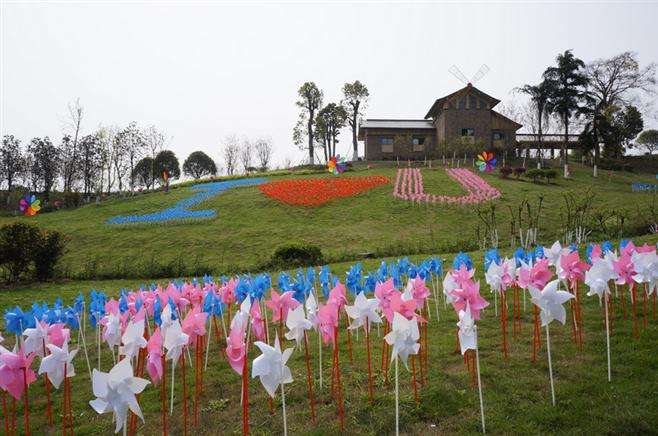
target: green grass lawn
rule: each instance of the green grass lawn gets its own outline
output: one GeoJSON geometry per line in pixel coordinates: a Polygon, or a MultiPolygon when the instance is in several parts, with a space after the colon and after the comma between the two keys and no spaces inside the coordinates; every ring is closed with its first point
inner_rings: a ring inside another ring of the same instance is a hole
{"type": "MultiPolygon", "coordinates": [[[[396,171],[391,165],[376,164],[370,169],[360,165],[359,170],[340,177],[380,174],[387,175],[392,182],[353,197],[336,200],[315,208],[286,206],[262,194],[256,186],[231,189],[197,206],[198,209],[213,209],[218,212],[215,219],[175,224],[143,224],[118,226],[105,223],[110,218],[118,215],[150,213],[169,206],[192,193],[188,186],[168,193],[156,192],[123,199],[111,199],[99,205],[91,204],[77,209],[45,214],[32,218],[0,218],[0,225],[16,219],[35,222],[46,228],[61,230],[71,238],[62,266],[70,275],[77,276],[90,269],[92,277],[151,277],[139,273],[147,270],[144,264],[175,262],[206,265],[214,271],[249,270],[267,260],[276,247],[293,242],[311,243],[319,246],[330,261],[351,260],[366,252],[379,256],[456,251],[463,247],[476,247],[476,228],[481,225],[473,207],[441,204],[420,206],[391,197],[396,171]],[[100,274],[109,270],[118,271],[114,274],[100,274]]],[[[630,185],[633,181],[655,182],[654,174],[637,174],[602,171],[598,179],[591,178],[590,169],[573,164],[573,180],[558,179],[549,185],[513,180],[503,180],[497,174],[483,174],[485,179],[503,193],[496,202],[501,245],[509,244],[509,206],[515,208],[525,198],[535,201],[540,193],[546,197],[539,227],[540,242],[548,242],[562,236],[563,193],[571,190],[581,195],[594,194],[594,207],[607,211],[627,209],[627,226],[635,220],[638,208],[647,208],[653,198],[648,194],[631,192],[630,185]]],[[[422,169],[426,193],[460,195],[464,190],[441,169],[422,169]]],[[[334,177],[327,174],[300,177],[334,177]]]]}
{"type": "MultiPolygon", "coordinates": [[[[572,434],[648,434],[656,432],[655,419],[658,414],[658,397],[654,394],[658,381],[658,356],[655,351],[658,340],[658,324],[652,320],[650,304],[648,327],[637,341],[632,338],[632,319],[623,320],[619,300],[615,301],[616,308],[612,349],[613,381],[607,382],[605,343],[601,309],[596,297],[585,297],[584,304],[585,346],[581,353],[572,341],[570,325],[551,324],[551,339],[557,406],[551,407],[544,329],[542,333],[543,346],[536,363],[532,364],[531,312],[528,298],[520,336],[511,339],[510,358],[506,363],[501,354],[499,323],[492,308],[485,310],[479,323],[480,357],[487,428],[490,433],[536,434],[541,433],[572,434]]],[[[433,303],[429,332],[429,363],[428,384],[420,389],[420,405],[414,402],[410,373],[401,369],[401,432],[409,434],[477,434],[480,429],[478,395],[460,355],[454,353],[456,314],[440,302],[440,321],[436,320],[433,303]]],[[[379,370],[381,362],[381,336],[373,335],[373,366],[375,370],[376,396],[372,405],[368,399],[365,345],[363,333],[353,337],[353,360],[349,359],[344,330],[341,345],[341,369],[345,392],[346,434],[390,434],[394,432],[394,385],[391,378],[387,384],[379,370]]],[[[289,362],[295,382],[285,387],[290,434],[339,434],[337,414],[326,383],[330,378],[330,348],[323,348],[324,388],[320,389],[317,373],[318,363],[317,335],[313,332],[309,337],[318,406],[319,426],[312,427],[306,393],[306,376],[302,350],[296,350],[289,362]]],[[[204,393],[201,400],[200,426],[192,432],[199,434],[241,434],[240,378],[220,355],[218,346],[213,338],[208,368],[204,373],[204,393]]],[[[64,282],[29,285],[0,292],[0,308],[5,309],[16,304],[25,307],[33,301],[52,301],[58,296],[71,303],[78,292],[96,289],[117,297],[120,287],[132,289],[147,281],[142,280],[64,282]]],[[[84,356],[81,352],[76,359],[76,376],[72,380],[74,417],[76,434],[110,434],[113,429],[110,415],[98,416],[87,404],[93,397],[84,356]]],[[[274,414],[270,416],[266,394],[258,380],[250,380],[250,421],[253,434],[282,434],[280,398],[274,400],[274,414]]],[[[53,394],[56,425],[51,430],[46,426],[44,385],[42,378],[30,387],[32,433],[37,434],[57,433],[62,426],[59,416],[61,393],[53,394]]],[[[147,422],[138,428],[138,434],[157,434],[161,431],[159,409],[159,389],[149,385],[139,401],[147,422]]],[[[169,423],[170,434],[182,434],[182,405],[178,402],[169,423]]],[[[94,334],[89,330],[87,337],[89,356],[92,362],[96,361],[94,334]]],[[[482,280],[482,252],[471,252],[479,276],[482,280]]],[[[102,354],[102,369],[108,370],[113,361],[105,345],[102,354]]],[[[351,263],[331,264],[331,270],[342,277],[351,263]]],[[[363,261],[365,270],[377,268],[380,259],[363,261]]],[[[636,238],[637,243],[657,243],[658,236],[636,238]]],[[[22,405],[17,403],[17,427],[22,428],[22,405]]],[[[488,287],[482,282],[481,295],[493,302],[488,287]]],[[[193,372],[188,368],[188,392],[193,392],[193,372]]],[[[182,389],[179,378],[175,396],[181,399],[182,389]]],[[[443,254],[449,264],[455,254],[443,254]]],[[[420,261],[422,256],[411,256],[411,261],[420,261]]],[[[250,361],[258,352],[251,348],[250,361]]],[[[8,346],[14,340],[7,337],[8,346]]]]}

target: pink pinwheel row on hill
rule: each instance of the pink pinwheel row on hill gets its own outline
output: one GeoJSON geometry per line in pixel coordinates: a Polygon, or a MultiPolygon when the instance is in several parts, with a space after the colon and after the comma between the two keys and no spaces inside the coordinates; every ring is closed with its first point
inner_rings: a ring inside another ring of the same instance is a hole
{"type": "Polygon", "coordinates": [[[449,176],[458,182],[468,193],[460,196],[440,195],[426,193],[424,189],[423,178],[419,168],[405,168],[398,170],[394,187],[393,196],[400,199],[414,201],[421,201],[434,203],[438,202],[462,204],[475,204],[499,198],[501,195],[500,191],[490,185],[483,179],[469,170],[464,168],[451,168],[446,170],[449,176]]]}

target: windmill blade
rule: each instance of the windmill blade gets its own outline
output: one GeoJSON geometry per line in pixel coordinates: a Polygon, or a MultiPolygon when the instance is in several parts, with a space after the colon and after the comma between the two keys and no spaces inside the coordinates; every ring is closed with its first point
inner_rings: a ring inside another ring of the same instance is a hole
{"type": "Polygon", "coordinates": [[[475,83],[482,79],[490,70],[490,69],[486,64],[482,64],[482,65],[475,75],[473,77],[471,80],[471,83],[475,83]]]}
{"type": "Polygon", "coordinates": [[[466,84],[470,83],[466,77],[457,66],[453,64],[448,70],[454,77],[461,81],[465,84],[466,84]]]}

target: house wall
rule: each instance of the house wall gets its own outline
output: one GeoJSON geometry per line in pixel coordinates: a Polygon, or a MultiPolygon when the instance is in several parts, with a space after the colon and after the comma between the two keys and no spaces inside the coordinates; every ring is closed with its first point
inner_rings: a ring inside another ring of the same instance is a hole
{"type": "Polygon", "coordinates": [[[449,142],[459,143],[462,138],[462,129],[467,128],[474,128],[474,141],[483,143],[485,147],[491,147],[492,143],[492,118],[490,109],[455,109],[449,108],[443,110],[439,117],[439,124],[443,124],[444,128],[444,139],[449,142]]]}
{"type": "Polygon", "coordinates": [[[365,160],[405,160],[409,159],[416,160],[422,160],[436,149],[436,134],[434,130],[428,129],[367,129],[365,132],[365,160]],[[397,144],[394,138],[398,135],[414,135],[423,136],[426,138],[423,151],[412,151],[412,144],[410,143],[403,147],[402,144],[397,144]],[[393,138],[394,143],[392,152],[382,152],[382,138],[393,138]]]}

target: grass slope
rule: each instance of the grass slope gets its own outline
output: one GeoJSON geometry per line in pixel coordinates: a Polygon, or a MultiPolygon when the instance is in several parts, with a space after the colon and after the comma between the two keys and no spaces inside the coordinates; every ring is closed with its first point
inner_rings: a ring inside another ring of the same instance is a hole
{"type": "MultiPolygon", "coordinates": [[[[535,434],[656,434],[655,419],[658,414],[658,397],[654,394],[658,381],[658,355],[654,352],[658,337],[658,323],[652,320],[650,304],[648,327],[637,341],[632,339],[632,319],[623,320],[621,306],[617,299],[612,343],[613,383],[607,383],[605,344],[601,309],[596,298],[586,297],[583,291],[584,305],[585,347],[581,353],[571,340],[570,325],[551,324],[553,367],[556,384],[557,407],[551,407],[544,329],[542,333],[543,345],[536,364],[531,363],[532,342],[530,301],[524,313],[521,334],[511,341],[509,362],[503,361],[500,344],[499,322],[491,308],[484,311],[479,327],[482,380],[487,429],[490,433],[535,434]]],[[[429,383],[420,389],[420,404],[414,403],[410,372],[401,369],[401,431],[407,434],[476,434],[480,431],[478,398],[461,356],[454,353],[456,314],[440,302],[440,321],[436,320],[433,303],[429,334],[429,383]]],[[[341,369],[345,392],[346,428],[348,434],[390,434],[394,432],[394,385],[391,378],[387,384],[379,370],[381,362],[381,337],[373,334],[373,366],[376,377],[376,395],[373,405],[368,402],[366,362],[363,332],[353,339],[353,358],[350,362],[345,334],[341,331],[341,369]]],[[[301,350],[295,351],[290,361],[294,382],[285,388],[290,434],[328,435],[339,434],[337,414],[326,383],[330,380],[329,347],[323,350],[324,388],[320,390],[317,372],[318,364],[317,335],[312,333],[309,339],[320,425],[316,428],[311,426],[306,391],[305,366],[301,350]]],[[[208,368],[204,373],[204,392],[200,406],[200,425],[195,434],[241,434],[240,379],[220,354],[219,346],[213,338],[208,368]]],[[[116,296],[120,287],[134,288],[144,281],[135,280],[72,282],[28,286],[0,293],[0,309],[17,304],[25,306],[36,300],[52,301],[59,295],[69,304],[78,292],[99,289],[116,296]]],[[[81,352],[76,360],[76,376],[72,381],[75,434],[110,434],[114,429],[110,415],[98,416],[87,404],[93,397],[84,357],[81,352]]],[[[280,399],[274,400],[274,414],[270,415],[266,394],[257,380],[250,380],[250,421],[253,434],[283,434],[280,399]]],[[[30,387],[31,424],[33,434],[55,434],[60,428],[61,392],[53,393],[55,424],[51,431],[46,426],[44,385],[41,379],[30,387]]],[[[146,423],[138,427],[138,434],[157,434],[161,432],[159,409],[159,389],[149,385],[140,400],[146,423]]],[[[170,434],[182,434],[182,405],[177,401],[174,417],[169,417],[170,434]]],[[[96,358],[94,336],[90,330],[86,339],[92,363],[96,358]]],[[[102,354],[102,369],[108,370],[113,361],[105,345],[102,354]]],[[[342,276],[350,263],[331,265],[332,271],[342,276]]],[[[481,280],[482,252],[472,254],[481,280]]],[[[22,429],[22,403],[17,403],[17,429],[22,429]]],[[[658,236],[637,238],[636,242],[658,243],[658,236]]],[[[193,371],[188,367],[188,392],[193,392],[193,371]]],[[[381,260],[364,261],[365,270],[374,269],[381,260]]],[[[183,387],[178,377],[175,397],[180,401],[183,387]]],[[[487,287],[483,284],[482,295],[491,301],[487,287]]],[[[455,254],[443,254],[449,262],[455,254]]],[[[258,353],[252,348],[250,360],[258,353]]]]}
{"type": "MultiPolygon", "coordinates": [[[[247,270],[267,259],[277,246],[291,242],[304,242],[319,245],[330,260],[356,259],[362,253],[373,253],[378,256],[457,251],[468,242],[472,248],[475,242],[475,230],[479,223],[473,207],[440,204],[420,206],[391,197],[396,171],[390,164],[368,169],[364,166],[340,177],[380,174],[387,175],[392,182],[348,199],[340,199],[315,208],[286,206],[262,194],[257,187],[235,188],[199,205],[197,209],[216,209],[218,218],[178,224],[166,224],[114,226],[105,223],[109,218],[119,215],[150,213],[169,206],[191,194],[189,187],[173,190],[169,193],[156,192],[123,199],[112,199],[100,205],[91,204],[78,209],[18,219],[38,222],[42,227],[60,230],[69,235],[71,241],[63,261],[64,267],[75,275],[83,270],[102,271],[107,268],[146,270],[142,265],[151,261],[161,263],[175,261],[206,264],[216,272],[232,269],[247,270]]],[[[496,201],[501,241],[506,245],[509,219],[508,205],[515,207],[524,197],[535,200],[540,193],[545,195],[544,212],[540,221],[539,240],[550,241],[561,235],[557,233],[563,201],[561,193],[571,190],[585,194],[590,187],[595,196],[595,204],[610,210],[625,207],[633,210],[650,202],[649,194],[630,193],[630,183],[636,181],[655,182],[654,174],[602,173],[598,179],[592,179],[589,169],[574,165],[573,180],[558,179],[550,185],[502,179],[495,173],[482,176],[502,192],[502,198],[496,201]]],[[[422,169],[426,192],[459,195],[464,191],[443,169],[436,169],[422,169]]],[[[9,222],[13,218],[0,218],[0,225],[9,222]]],[[[327,174],[301,177],[334,177],[327,174]]]]}

